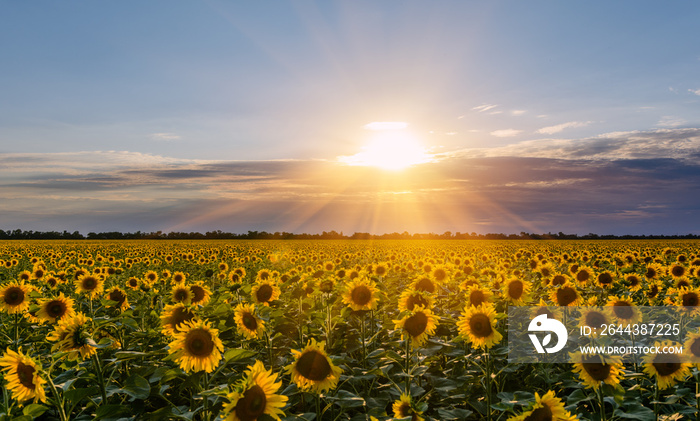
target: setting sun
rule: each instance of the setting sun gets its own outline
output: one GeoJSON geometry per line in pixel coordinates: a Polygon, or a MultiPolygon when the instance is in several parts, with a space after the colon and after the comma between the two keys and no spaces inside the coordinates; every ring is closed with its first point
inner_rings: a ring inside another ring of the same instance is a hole
{"type": "Polygon", "coordinates": [[[368,140],[360,152],[354,155],[340,157],[340,161],[350,165],[375,167],[387,170],[400,170],[418,164],[429,162],[430,158],[421,142],[413,134],[406,130],[407,123],[385,122],[368,123],[365,128],[376,132],[368,140]]]}

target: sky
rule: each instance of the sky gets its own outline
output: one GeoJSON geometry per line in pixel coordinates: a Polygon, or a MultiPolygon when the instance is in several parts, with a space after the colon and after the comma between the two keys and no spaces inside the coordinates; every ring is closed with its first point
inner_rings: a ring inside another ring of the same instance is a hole
{"type": "Polygon", "coordinates": [[[310,1],[250,2],[169,0],[108,2],[68,1],[0,2],[0,229],[91,231],[173,231],[364,232],[456,232],[646,234],[700,234],[700,24],[700,2],[422,1],[310,1]]]}

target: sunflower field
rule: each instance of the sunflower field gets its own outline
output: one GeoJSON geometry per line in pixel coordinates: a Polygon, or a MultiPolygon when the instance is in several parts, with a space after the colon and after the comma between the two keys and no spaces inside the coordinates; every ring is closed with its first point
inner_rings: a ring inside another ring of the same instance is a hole
{"type": "Polygon", "coordinates": [[[675,337],[700,363],[700,332],[696,327],[700,310],[700,244],[692,241],[478,241],[443,240],[371,241],[7,241],[0,244],[0,420],[388,420],[655,420],[700,419],[699,364],[656,361],[649,357],[632,364],[580,356],[579,362],[568,364],[508,364],[508,306],[589,307],[586,317],[594,321],[615,313],[621,319],[629,306],[677,306],[690,314],[682,336],[675,337]]]}

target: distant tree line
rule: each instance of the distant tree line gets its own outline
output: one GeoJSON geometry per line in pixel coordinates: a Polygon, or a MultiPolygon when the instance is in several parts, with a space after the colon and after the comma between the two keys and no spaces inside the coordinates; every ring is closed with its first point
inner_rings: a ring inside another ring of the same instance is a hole
{"type": "Polygon", "coordinates": [[[285,240],[294,239],[348,239],[352,240],[385,239],[446,239],[450,240],[473,239],[528,240],[568,240],[581,239],[586,240],[593,239],[598,240],[621,239],[700,239],[700,235],[695,234],[675,235],[602,235],[591,233],[585,235],[557,233],[538,234],[523,232],[516,234],[493,233],[479,234],[475,232],[465,233],[447,231],[441,234],[431,233],[416,233],[412,234],[406,231],[402,233],[395,232],[378,235],[362,232],[356,232],[348,236],[334,230],[315,234],[282,232],[250,231],[246,233],[231,233],[218,230],[204,233],[194,232],[173,232],[165,233],[161,231],[124,233],[116,231],[95,233],[90,231],[86,236],[77,231],[71,232],[65,231],[37,231],[16,229],[6,231],[0,230],[0,240],[43,239],[86,239],[90,240],[107,239],[227,239],[234,240],[257,239],[285,240]]]}

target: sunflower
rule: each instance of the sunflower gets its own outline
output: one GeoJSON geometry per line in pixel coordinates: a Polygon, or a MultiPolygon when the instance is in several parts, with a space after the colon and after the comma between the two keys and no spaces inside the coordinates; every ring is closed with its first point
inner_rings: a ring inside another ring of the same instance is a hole
{"type": "Polygon", "coordinates": [[[665,267],[657,263],[652,263],[647,265],[644,275],[648,280],[654,280],[659,278],[665,274],[665,267]]]}
{"type": "Polygon", "coordinates": [[[392,410],[395,418],[401,419],[411,417],[411,421],[422,421],[425,419],[419,415],[422,415],[422,411],[418,411],[413,404],[411,397],[408,394],[402,393],[399,399],[395,401],[392,406],[392,410]]]}
{"type": "Polygon", "coordinates": [[[172,275],[170,279],[172,283],[179,284],[183,284],[186,280],[186,274],[180,271],[175,271],[172,275]]]}
{"type": "Polygon", "coordinates": [[[257,339],[263,336],[265,328],[265,322],[255,315],[255,306],[252,304],[239,304],[234,310],[234,319],[236,323],[238,332],[240,333],[248,339],[257,339]]]}
{"type": "Polygon", "coordinates": [[[692,288],[692,282],[688,277],[684,276],[682,277],[676,278],[673,280],[674,284],[674,287],[678,289],[683,288],[692,288]]]}
{"type": "Polygon", "coordinates": [[[481,305],[477,307],[467,305],[457,323],[459,334],[465,338],[474,346],[481,348],[489,348],[501,341],[502,337],[501,333],[495,328],[496,318],[496,312],[492,305],[481,305]]]}
{"type": "Polygon", "coordinates": [[[164,335],[173,336],[180,332],[180,328],[183,328],[182,323],[193,320],[196,316],[194,311],[183,303],[178,303],[173,305],[166,305],[163,310],[163,313],[160,317],[162,329],[161,331],[164,335]]]}
{"type": "Polygon", "coordinates": [[[169,345],[169,353],[185,372],[196,371],[205,371],[208,373],[212,373],[222,358],[223,345],[221,341],[218,337],[218,330],[211,327],[204,321],[186,321],[181,324],[180,332],[174,334],[174,339],[169,345]]]}
{"type": "Polygon", "coordinates": [[[414,290],[419,291],[426,292],[431,294],[436,292],[438,285],[436,281],[427,276],[423,276],[416,279],[412,282],[411,286],[414,290]]]}
{"type": "Polygon", "coordinates": [[[183,284],[176,284],[171,291],[172,301],[179,303],[190,304],[192,299],[192,293],[191,289],[187,286],[183,284]]]}
{"type": "Polygon", "coordinates": [[[32,288],[22,280],[18,282],[14,281],[9,283],[0,288],[0,311],[4,311],[10,314],[17,314],[29,309],[30,304],[29,299],[29,293],[32,288]]]}
{"type": "Polygon", "coordinates": [[[430,294],[424,292],[418,291],[411,289],[407,289],[401,293],[398,302],[399,311],[413,311],[416,306],[421,306],[429,309],[433,307],[433,303],[434,299],[430,294]]]}
{"type": "Polygon", "coordinates": [[[582,302],[582,298],[574,286],[574,285],[568,282],[550,292],[550,299],[554,302],[559,306],[577,306],[582,302]]]}
{"type": "Polygon", "coordinates": [[[608,309],[604,308],[593,307],[582,310],[578,325],[580,327],[591,327],[596,333],[600,331],[603,326],[611,323],[611,316],[609,313],[608,309]]]}
{"type": "Polygon", "coordinates": [[[116,307],[122,311],[124,311],[129,308],[129,304],[126,292],[119,288],[120,287],[115,286],[108,290],[105,298],[110,301],[114,301],[116,303],[116,307]]]}
{"type": "Polygon", "coordinates": [[[144,281],[150,285],[152,285],[156,282],[158,281],[158,274],[154,271],[152,270],[148,270],[143,276],[144,281]]]}
{"type": "Polygon", "coordinates": [[[643,284],[642,280],[639,275],[633,273],[625,276],[625,281],[629,290],[634,292],[640,290],[643,284]]]}
{"type": "Polygon", "coordinates": [[[698,367],[700,366],[700,332],[694,333],[688,335],[683,345],[684,357],[688,357],[688,359],[698,367]]]}
{"type": "Polygon", "coordinates": [[[73,282],[76,289],[76,293],[86,293],[90,299],[94,299],[102,293],[104,289],[104,278],[100,275],[86,274],[81,276],[73,282]]]}
{"type": "Polygon", "coordinates": [[[606,306],[611,307],[613,317],[615,318],[624,325],[637,323],[642,320],[642,316],[631,298],[623,298],[616,296],[609,296],[606,306]]]}
{"type": "MultiPolygon", "coordinates": [[[[693,364],[689,362],[682,362],[680,355],[667,353],[659,353],[657,354],[651,353],[644,357],[644,372],[655,377],[658,383],[659,389],[665,389],[673,386],[678,381],[685,379],[690,373],[690,368],[693,364]]],[[[656,347],[677,346],[675,342],[664,340],[666,341],[654,343],[656,347]]]]}
{"type": "Polygon", "coordinates": [[[524,305],[525,301],[529,299],[530,282],[524,281],[514,277],[506,281],[505,290],[505,294],[507,301],[515,305],[519,306],[524,305]]]}
{"type": "Polygon", "coordinates": [[[205,305],[209,300],[211,296],[211,292],[208,287],[201,282],[198,282],[193,285],[190,285],[190,291],[192,292],[192,296],[191,300],[192,304],[196,304],[205,305]]]}
{"type": "Polygon", "coordinates": [[[606,356],[605,358],[597,354],[582,354],[580,351],[569,355],[574,364],[572,371],[578,374],[578,376],[587,388],[592,388],[596,390],[604,383],[608,384],[614,387],[618,385],[620,381],[621,371],[623,367],[620,361],[619,357],[614,357],[606,356]]]}
{"type": "Polygon", "coordinates": [[[269,303],[278,299],[281,293],[280,289],[274,281],[256,281],[256,282],[251,291],[251,294],[255,303],[267,306],[269,306],[269,303]]]}
{"type": "Polygon", "coordinates": [[[592,280],[595,276],[595,272],[590,268],[586,266],[579,266],[577,271],[574,276],[574,277],[579,284],[586,284],[592,280]]]}
{"type": "Polygon", "coordinates": [[[303,391],[312,391],[319,394],[336,387],[341,374],[342,374],[342,369],[334,365],[324,350],[325,342],[316,343],[315,339],[312,338],[304,349],[300,351],[292,349],[295,360],[285,368],[298,388],[303,391]]]}
{"type": "Polygon", "coordinates": [[[677,279],[686,276],[688,273],[688,269],[684,266],[680,264],[673,264],[666,269],[668,269],[668,273],[675,279],[677,279]]]}
{"type": "Polygon", "coordinates": [[[431,309],[420,306],[415,306],[411,313],[398,320],[394,320],[395,328],[399,329],[399,328],[403,329],[402,338],[403,340],[404,332],[411,337],[411,341],[414,347],[419,347],[427,340],[427,336],[434,334],[436,327],[439,323],[439,317],[432,313],[431,309]]]}
{"type": "Polygon", "coordinates": [[[345,291],[343,294],[343,302],[349,306],[350,306],[353,311],[372,310],[376,309],[378,301],[378,290],[373,281],[366,277],[358,277],[347,283],[345,291]]]}
{"type": "Polygon", "coordinates": [[[51,347],[52,352],[62,351],[68,353],[66,357],[70,360],[75,360],[79,358],[87,359],[96,353],[96,348],[91,345],[92,340],[86,328],[92,319],[81,313],[76,313],[73,317],[61,319],[54,328],[54,331],[50,332],[47,337],[48,341],[57,342],[51,347]]]}
{"type": "Polygon", "coordinates": [[[272,279],[273,276],[271,271],[267,269],[262,269],[257,272],[256,277],[256,282],[273,280],[272,279]]]}
{"type": "Polygon", "coordinates": [[[276,394],[283,383],[276,382],[278,374],[272,374],[272,370],[266,370],[262,362],[256,360],[254,366],[249,366],[244,375],[244,379],[235,386],[233,391],[227,394],[229,402],[223,406],[225,421],[254,421],[265,414],[274,419],[280,421],[280,415],[284,416],[282,409],[288,400],[287,396],[276,394]]]}
{"type": "Polygon", "coordinates": [[[555,287],[560,286],[568,282],[573,282],[571,277],[568,275],[559,273],[555,273],[551,279],[549,283],[551,285],[555,287]]]}
{"type": "Polygon", "coordinates": [[[700,313],[700,289],[696,288],[684,288],[679,289],[677,293],[676,299],[674,304],[681,307],[686,313],[691,314],[696,314],[700,313]]]}
{"type": "Polygon", "coordinates": [[[140,282],[138,278],[131,276],[126,282],[126,287],[132,290],[136,290],[139,289],[140,283],[140,282]]]}
{"type": "Polygon", "coordinates": [[[477,284],[475,285],[471,285],[466,288],[466,293],[467,297],[468,305],[476,307],[489,303],[491,299],[492,295],[490,290],[477,284]]]}
{"type": "Polygon", "coordinates": [[[655,281],[647,283],[646,295],[650,301],[658,301],[659,298],[661,298],[661,293],[664,289],[664,286],[662,282],[656,279],[655,281]]]}
{"type": "Polygon", "coordinates": [[[565,409],[564,404],[561,399],[556,397],[554,391],[549,391],[541,397],[536,391],[535,395],[536,403],[527,411],[520,415],[510,417],[507,421],[566,421],[575,421],[579,419],[576,415],[572,415],[565,409]]]}
{"type": "Polygon", "coordinates": [[[613,275],[611,272],[607,271],[603,271],[603,272],[598,273],[595,278],[597,285],[603,288],[609,288],[613,285],[615,280],[613,275]]]}
{"type": "Polygon", "coordinates": [[[67,297],[61,292],[58,297],[40,299],[38,303],[40,307],[37,313],[38,318],[49,322],[54,323],[63,318],[69,318],[75,316],[74,305],[74,299],[67,297]]]}
{"type": "Polygon", "coordinates": [[[16,352],[8,348],[2,358],[0,358],[0,370],[5,372],[4,376],[6,383],[6,389],[12,392],[12,397],[21,403],[32,398],[35,404],[39,401],[46,402],[46,396],[42,385],[47,382],[40,375],[41,366],[30,357],[23,354],[21,348],[16,352]]]}

